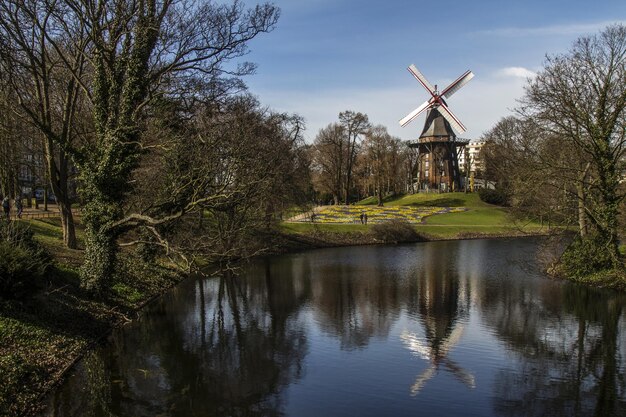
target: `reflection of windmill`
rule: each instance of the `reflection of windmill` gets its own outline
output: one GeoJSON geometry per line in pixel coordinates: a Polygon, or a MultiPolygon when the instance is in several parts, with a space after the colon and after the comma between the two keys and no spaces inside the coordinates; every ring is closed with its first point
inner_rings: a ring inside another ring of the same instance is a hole
{"type": "Polygon", "coordinates": [[[475,380],[474,376],[447,357],[448,353],[459,341],[463,332],[463,326],[457,326],[450,334],[448,338],[439,345],[435,346],[430,346],[423,342],[417,335],[406,330],[399,336],[407,348],[412,352],[423,359],[430,362],[429,367],[422,372],[416,379],[410,390],[412,395],[418,394],[424,386],[437,372],[441,364],[458,379],[470,388],[475,388],[475,380]]]}
{"type": "Polygon", "coordinates": [[[440,92],[421,73],[415,66],[411,65],[408,69],[420,83],[431,95],[430,99],[425,102],[401,120],[400,125],[404,126],[414,119],[425,110],[428,110],[424,128],[417,142],[409,145],[418,148],[418,180],[420,184],[427,185],[432,188],[443,190],[460,189],[460,176],[456,146],[464,145],[469,141],[457,140],[455,131],[461,134],[465,132],[465,128],[458,118],[451,112],[443,98],[449,98],[473,78],[474,74],[469,70],[440,92]]]}
{"type": "MultiPolygon", "coordinates": [[[[470,302],[469,290],[449,266],[447,257],[439,256],[442,247],[436,245],[430,247],[425,254],[421,272],[422,277],[416,282],[417,303],[415,306],[424,330],[424,337],[420,338],[415,334],[406,330],[399,336],[406,347],[414,354],[429,362],[428,368],[418,376],[411,388],[412,395],[416,395],[423,387],[427,381],[433,377],[441,367],[450,372],[458,379],[470,388],[475,387],[475,381],[472,375],[448,358],[449,353],[459,342],[463,333],[463,323],[469,314],[470,302]]],[[[454,258],[456,254],[447,251],[454,258]]]]}

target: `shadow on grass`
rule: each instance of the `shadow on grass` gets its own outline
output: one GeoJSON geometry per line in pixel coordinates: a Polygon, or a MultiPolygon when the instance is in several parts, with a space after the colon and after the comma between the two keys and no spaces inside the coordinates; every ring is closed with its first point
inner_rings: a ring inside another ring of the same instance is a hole
{"type": "Polygon", "coordinates": [[[461,207],[465,206],[465,201],[461,199],[455,198],[451,198],[444,197],[440,198],[411,203],[408,205],[415,207],[461,207]]]}
{"type": "MultiPolygon", "coordinates": [[[[358,202],[358,205],[369,206],[377,206],[378,204],[378,199],[376,196],[372,196],[358,202]]],[[[400,194],[398,195],[390,195],[383,198],[383,204],[390,203],[397,201],[401,199],[406,196],[404,194],[400,194]]]]}
{"type": "Polygon", "coordinates": [[[63,234],[61,228],[61,224],[60,219],[33,219],[35,220],[24,221],[20,221],[33,231],[37,235],[41,235],[48,238],[63,239],[63,234]]]}
{"type": "Polygon", "coordinates": [[[111,319],[118,315],[120,306],[110,300],[102,300],[96,301],[80,287],[79,275],[73,271],[54,268],[50,275],[51,281],[35,295],[21,301],[10,301],[1,305],[0,312],[2,316],[12,318],[30,326],[36,327],[54,334],[79,339],[91,339],[99,337],[111,327],[111,319]]]}

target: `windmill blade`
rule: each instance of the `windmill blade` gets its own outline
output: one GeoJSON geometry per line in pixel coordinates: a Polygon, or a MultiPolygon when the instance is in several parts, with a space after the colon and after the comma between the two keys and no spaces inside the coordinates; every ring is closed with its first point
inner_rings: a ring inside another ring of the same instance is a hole
{"type": "Polygon", "coordinates": [[[399,122],[402,127],[403,127],[418,116],[418,115],[431,105],[431,101],[430,100],[425,102],[417,108],[402,119],[399,122]]]}
{"type": "Polygon", "coordinates": [[[469,70],[466,72],[442,91],[441,95],[447,98],[451,97],[455,93],[471,80],[475,75],[469,70]]]}
{"type": "Polygon", "coordinates": [[[411,64],[408,68],[408,69],[413,75],[434,98],[435,96],[435,89],[433,86],[417,68],[414,64],[411,64]]]}
{"type": "Polygon", "coordinates": [[[457,117],[450,111],[446,105],[441,102],[437,108],[439,112],[450,124],[452,128],[456,130],[460,134],[466,133],[466,129],[457,117]]]}
{"type": "Polygon", "coordinates": [[[430,380],[436,373],[437,367],[432,365],[425,370],[417,377],[415,382],[410,388],[411,395],[414,396],[418,394],[424,386],[428,380],[430,380]]]}
{"type": "Polygon", "coordinates": [[[429,349],[419,338],[416,334],[404,330],[400,336],[400,338],[403,342],[407,349],[411,351],[415,355],[420,357],[424,360],[429,360],[432,354],[429,349]]]}
{"type": "Polygon", "coordinates": [[[444,339],[441,345],[439,350],[441,355],[443,356],[447,355],[450,350],[459,342],[463,334],[464,330],[464,325],[457,325],[446,339],[444,339]]]}
{"type": "Polygon", "coordinates": [[[446,359],[445,364],[447,369],[459,380],[468,387],[472,389],[476,387],[475,378],[473,374],[462,368],[452,360],[446,359]]]}

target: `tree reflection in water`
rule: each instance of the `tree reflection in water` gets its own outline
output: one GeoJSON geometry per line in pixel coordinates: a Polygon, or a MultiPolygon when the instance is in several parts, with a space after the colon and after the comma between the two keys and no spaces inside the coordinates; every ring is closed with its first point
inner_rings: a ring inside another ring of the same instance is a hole
{"type": "Polygon", "coordinates": [[[217,279],[199,279],[194,283],[193,300],[184,296],[190,292],[177,291],[133,328],[117,333],[108,357],[101,351],[83,363],[77,374],[63,390],[58,392],[50,414],[58,416],[157,416],[161,415],[176,416],[206,415],[215,416],[282,416],[281,389],[302,376],[302,362],[307,350],[307,341],[296,310],[308,296],[309,288],[301,285],[297,290],[292,279],[276,279],[267,262],[261,271],[266,279],[250,281],[225,273],[217,279]],[[111,392],[111,399],[99,401],[80,387],[99,384],[99,393],[111,392]],[[107,362],[112,374],[102,378],[103,362],[107,362]],[[82,390],[86,395],[75,395],[82,390]]]}
{"type": "MultiPolygon", "coordinates": [[[[399,316],[402,306],[402,295],[401,280],[397,272],[381,267],[386,260],[374,257],[358,263],[348,262],[338,265],[334,263],[316,265],[313,274],[313,301],[316,308],[316,322],[323,331],[339,339],[341,349],[346,350],[367,348],[371,338],[386,339],[394,322],[399,316]]],[[[348,248],[344,250],[349,258],[352,251],[358,252],[358,248],[348,248]]]]}
{"type": "Polygon", "coordinates": [[[54,396],[48,415],[64,416],[266,416],[318,414],[343,415],[414,415],[416,406],[429,415],[533,416],[626,416],[626,374],[623,357],[626,353],[626,296],[549,280],[527,266],[529,259],[535,259],[536,241],[504,241],[434,242],[422,245],[375,248],[346,248],[279,257],[254,263],[239,276],[226,273],[219,277],[189,281],[150,307],[141,320],[116,333],[108,347],[87,358],[77,372],[54,396]],[[450,374],[453,378],[434,378],[440,373],[450,374]]]}
{"type": "Polygon", "coordinates": [[[619,324],[626,302],[625,296],[616,293],[592,290],[571,284],[555,285],[548,281],[541,281],[539,290],[529,293],[526,283],[510,279],[506,285],[484,287],[490,294],[481,297],[484,320],[493,327],[498,337],[507,345],[507,349],[518,354],[518,369],[502,368],[496,375],[494,403],[495,413],[504,416],[626,416],[626,383],[623,366],[620,362],[620,355],[619,324]]]}

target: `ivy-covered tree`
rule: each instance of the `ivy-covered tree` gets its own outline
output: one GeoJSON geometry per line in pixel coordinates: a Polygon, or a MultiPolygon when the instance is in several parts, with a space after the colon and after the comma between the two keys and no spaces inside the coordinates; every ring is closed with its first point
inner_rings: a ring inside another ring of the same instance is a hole
{"type": "MultiPolygon", "coordinates": [[[[228,4],[189,0],[128,0],[110,1],[68,0],[53,1],[21,0],[7,0],[4,7],[13,20],[37,27],[47,46],[46,50],[58,54],[58,64],[70,74],[87,101],[91,111],[94,129],[89,140],[76,144],[58,136],[52,139],[71,157],[79,170],[80,193],[83,200],[82,212],[85,229],[85,261],[81,271],[84,287],[97,292],[105,289],[114,270],[118,248],[116,240],[129,222],[159,223],[163,220],[125,213],[123,202],[132,190],[131,177],[141,156],[147,151],[141,129],[141,123],[151,102],[158,97],[191,97],[201,84],[219,95],[229,89],[242,87],[238,77],[251,73],[255,67],[250,63],[230,64],[247,52],[247,43],[256,36],[273,28],[279,16],[279,9],[266,3],[247,10],[238,0],[228,4]],[[70,54],[66,45],[77,47],[79,55],[70,54]]],[[[7,42],[11,45],[17,41],[9,37],[7,42]]]]}

